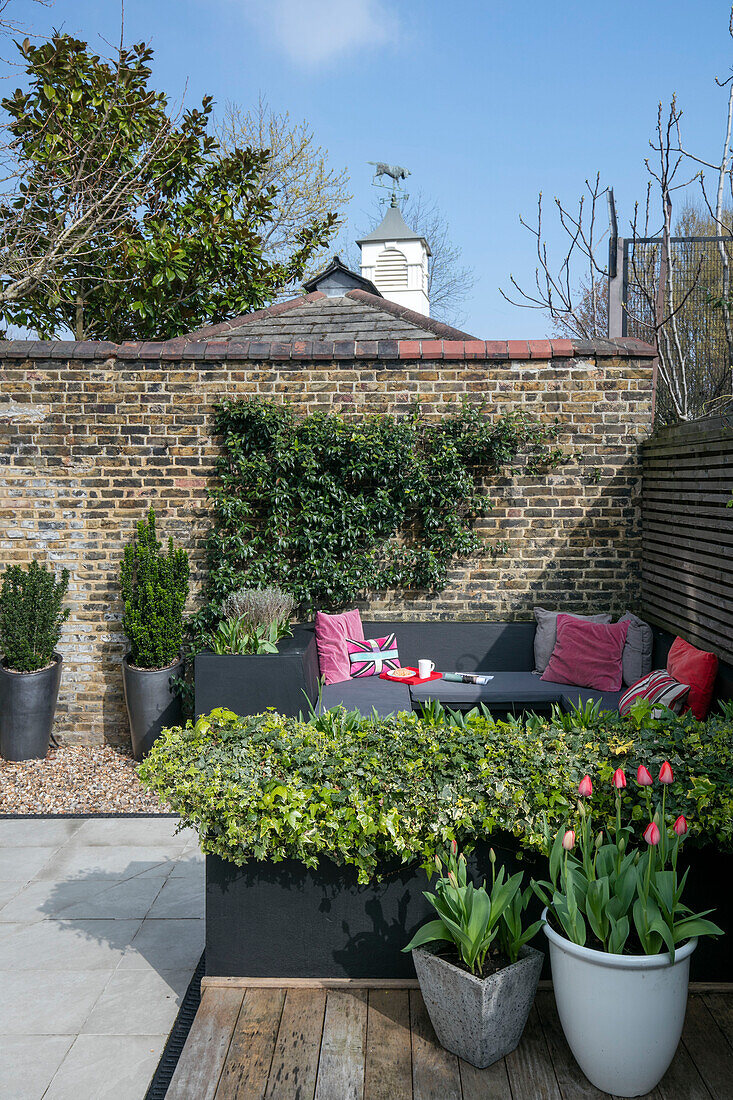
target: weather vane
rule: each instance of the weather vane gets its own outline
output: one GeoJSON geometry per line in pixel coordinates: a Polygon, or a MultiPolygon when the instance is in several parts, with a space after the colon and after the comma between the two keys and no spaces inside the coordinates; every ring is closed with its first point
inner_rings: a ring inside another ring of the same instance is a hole
{"type": "MultiPolygon", "coordinates": [[[[367,162],[375,167],[372,185],[391,192],[390,202],[392,206],[398,206],[398,198],[407,201],[409,196],[400,186],[400,181],[405,179],[412,173],[406,168],[399,165],[391,165],[384,162],[367,162]],[[392,181],[391,185],[376,182],[385,176],[389,177],[392,181]]],[[[389,201],[384,197],[380,202],[389,201]]]]}

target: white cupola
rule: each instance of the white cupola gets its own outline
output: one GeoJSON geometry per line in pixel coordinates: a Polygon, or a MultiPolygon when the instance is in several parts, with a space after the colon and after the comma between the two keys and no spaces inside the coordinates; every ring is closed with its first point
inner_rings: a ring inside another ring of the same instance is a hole
{"type": "Polygon", "coordinates": [[[409,308],[426,316],[430,315],[428,288],[428,258],[431,254],[427,240],[408,228],[394,195],[382,223],[366,237],[356,242],[361,248],[361,275],[375,285],[384,298],[409,308]]]}

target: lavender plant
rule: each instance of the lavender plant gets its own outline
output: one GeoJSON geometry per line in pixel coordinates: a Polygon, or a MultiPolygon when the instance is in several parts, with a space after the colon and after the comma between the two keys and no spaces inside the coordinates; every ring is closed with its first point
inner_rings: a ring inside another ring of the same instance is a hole
{"type": "Polygon", "coordinates": [[[268,627],[279,623],[287,624],[296,606],[294,598],[276,586],[269,586],[261,589],[251,588],[242,588],[229,594],[222,603],[222,619],[242,619],[244,624],[251,631],[261,626],[268,627]]]}

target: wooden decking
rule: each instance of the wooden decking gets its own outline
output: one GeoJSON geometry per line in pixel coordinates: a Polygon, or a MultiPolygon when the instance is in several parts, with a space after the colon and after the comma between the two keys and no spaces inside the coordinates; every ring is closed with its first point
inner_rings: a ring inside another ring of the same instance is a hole
{"type": "MultiPolygon", "coordinates": [[[[335,988],[211,985],[204,989],[201,1004],[169,1089],[166,1100],[476,1100],[600,1100],[604,1095],[588,1083],[572,1058],[561,1031],[551,990],[541,988],[518,1050],[482,1072],[446,1052],[438,1044],[417,988],[335,988]]],[[[669,1073],[649,1097],[658,1100],[733,1100],[733,993],[691,993],[683,1040],[669,1073]]]]}

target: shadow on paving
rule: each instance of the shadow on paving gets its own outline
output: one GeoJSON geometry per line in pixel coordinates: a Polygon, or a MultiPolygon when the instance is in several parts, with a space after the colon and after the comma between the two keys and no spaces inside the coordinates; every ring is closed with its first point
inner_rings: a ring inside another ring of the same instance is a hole
{"type": "MultiPolygon", "coordinates": [[[[118,970],[153,969],[160,972],[189,968],[193,971],[203,950],[204,936],[204,891],[203,866],[199,860],[180,858],[164,862],[142,859],[130,861],[122,872],[91,869],[54,883],[38,909],[51,918],[78,943],[79,938],[95,944],[106,944],[115,949],[122,949],[118,970]],[[120,933],[123,923],[130,937],[126,943],[120,933]]],[[[58,947],[63,950],[63,938],[58,947]]]]}

